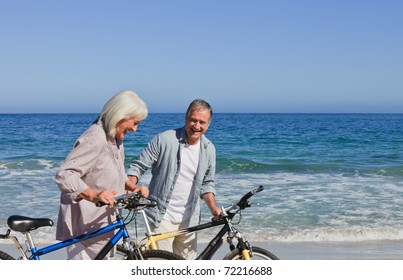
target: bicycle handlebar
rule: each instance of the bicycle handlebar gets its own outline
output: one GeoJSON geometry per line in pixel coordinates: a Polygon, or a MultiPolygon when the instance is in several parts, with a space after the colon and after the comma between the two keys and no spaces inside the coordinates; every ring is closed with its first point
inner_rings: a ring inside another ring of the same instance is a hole
{"type": "Polygon", "coordinates": [[[254,195],[258,192],[262,191],[265,188],[261,185],[257,188],[252,190],[248,193],[243,196],[237,204],[240,208],[244,209],[246,207],[250,206],[248,202],[248,199],[254,195]]]}
{"type": "MultiPolygon", "coordinates": [[[[115,199],[114,206],[118,207],[131,209],[144,206],[149,207],[153,207],[157,205],[157,202],[155,201],[150,200],[140,195],[139,193],[133,192],[134,193],[125,194],[115,197],[115,199]]],[[[95,205],[98,207],[105,206],[106,204],[102,202],[97,202],[95,205]]]]}
{"type": "Polygon", "coordinates": [[[250,207],[250,203],[249,203],[248,199],[257,193],[262,191],[265,188],[261,185],[257,188],[252,190],[246,194],[236,203],[232,203],[231,205],[224,208],[223,207],[223,212],[225,212],[225,213],[232,210],[236,208],[240,208],[242,210],[246,208],[246,207],[250,207]]]}

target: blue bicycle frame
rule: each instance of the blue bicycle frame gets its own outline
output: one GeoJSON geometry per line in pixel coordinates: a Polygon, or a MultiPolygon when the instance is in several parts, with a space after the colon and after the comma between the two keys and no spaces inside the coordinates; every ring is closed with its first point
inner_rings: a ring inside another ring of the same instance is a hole
{"type": "MultiPolygon", "coordinates": [[[[15,215],[9,217],[7,222],[10,228],[5,235],[0,234],[0,239],[12,239],[20,253],[22,259],[29,260],[40,260],[40,256],[50,253],[85,240],[91,239],[112,231],[118,230],[110,240],[105,245],[94,259],[99,260],[104,259],[107,255],[120,240],[123,239],[123,245],[131,254],[128,255],[129,259],[144,259],[139,250],[132,250],[130,238],[126,225],[134,220],[134,216],[126,223],[125,219],[122,215],[122,209],[129,209],[128,216],[134,210],[135,212],[146,207],[153,207],[157,205],[155,201],[151,201],[141,196],[137,193],[131,193],[115,197],[115,201],[114,205],[116,214],[116,221],[99,229],[97,229],[45,247],[37,249],[30,232],[41,227],[53,225],[53,220],[46,218],[42,218],[38,219],[15,215]],[[11,230],[25,234],[28,244],[30,253],[29,257],[22,247],[16,236],[10,235],[11,230]]],[[[176,255],[172,254],[168,259],[176,259],[176,255]]],[[[101,206],[105,204],[98,202],[96,206],[101,206]]]]}
{"type": "Polygon", "coordinates": [[[79,242],[93,238],[118,229],[114,236],[109,240],[95,258],[97,260],[104,259],[107,255],[119,241],[119,240],[123,238],[123,244],[126,248],[130,248],[130,237],[126,227],[125,221],[117,207],[116,210],[116,222],[105,226],[99,229],[91,231],[75,237],[38,249],[37,249],[32,237],[31,232],[33,230],[40,227],[53,225],[53,221],[49,219],[34,219],[22,216],[18,216],[16,215],[9,217],[9,223],[11,228],[16,231],[25,234],[28,244],[30,253],[29,257],[22,247],[16,236],[10,235],[11,229],[9,229],[5,235],[0,234],[0,239],[12,239],[20,253],[22,259],[31,260],[40,260],[40,256],[53,252],[79,242]]]}
{"type": "Polygon", "coordinates": [[[40,249],[36,249],[34,244],[30,242],[32,244],[31,249],[31,256],[27,259],[32,260],[40,260],[41,255],[47,254],[66,247],[76,243],[96,237],[108,232],[118,229],[118,231],[112,238],[103,248],[98,254],[95,259],[97,260],[104,259],[108,253],[118,242],[122,237],[124,241],[130,237],[125,225],[124,221],[121,215],[118,213],[116,222],[108,225],[100,229],[91,231],[73,238],[63,241],[44,247],[40,249]]]}
{"type": "MultiPolygon", "coordinates": [[[[53,221],[48,218],[32,218],[16,215],[10,216],[7,221],[9,228],[5,234],[0,234],[0,239],[9,239],[13,240],[20,254],[18,259],[29,260],[40,260],[40,256],[44,255],[80,242],[100,236],[109,232],[114,233],[113,238],[109,239],[94,259],[99,260],[105,259],[109,252],[113,249],[122,238],[123,248],[126,253],[120,257],[125,260],[141,260],[150,259],[173,260],[183,260],[184,258],[171,252],[160,250],[149,251],[142,252],[137,244],[132,242],[127,229],[127,225],[136,220],[135,213],[147,207],[154,207],[158,204],[141,196],[137,193],[128,193],[115,198],[114,204],[116,221],[99,229],[97,229],[45,247],[37,249],[32,236],[32,231],[45,226],[53,226],[53,221]],[[28,249],[24,250],[16,236],[10,234],[12,230],[24,234],[27,244],[28,249]],[[125,208],[129,211],[123,219],[122,213],[125,208]]],[[[15,258],[0,250],[0,260],[11,260],[15,258]]],[[[104,204],[99,202],[95,205],[99,207],[104,204]]]]}

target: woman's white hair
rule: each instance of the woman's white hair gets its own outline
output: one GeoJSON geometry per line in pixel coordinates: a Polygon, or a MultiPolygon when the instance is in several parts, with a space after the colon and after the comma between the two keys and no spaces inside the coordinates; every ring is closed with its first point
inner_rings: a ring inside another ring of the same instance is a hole
{"type": "Polygon", "coordinates": [[[147,117],[148,113],[147,107],[145,103],[135,92],[126,90],[127,91],[122,91],[113,96],[104,106],[98,118],[98,121],[102,121],[105,127],[107,134],[111,136],[111,137],[115,137],[116,131],[117,126],[120,121],[129,119],[134,117],[143,120],[147,117]]]}

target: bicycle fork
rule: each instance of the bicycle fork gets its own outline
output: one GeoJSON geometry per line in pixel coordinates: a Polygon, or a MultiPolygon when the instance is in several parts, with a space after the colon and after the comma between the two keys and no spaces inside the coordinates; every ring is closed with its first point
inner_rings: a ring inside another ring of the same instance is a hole
{"type": "Polygon", "coordinates": [[[124,248],[127,252],[129,252],[128,258],[130,259],[137,260],[144,260],[140,251],[139,250],[138,246],[130,246],[132,245],[131,238],[124,223],[123,219],[120,213],[117,210],[117,222],[121,222],[123,227],[119,230],[117,234],[108,242],[100,253],[99,255],[104,255],[102,254],[103,250],[106,253],[110,251],[114,245],[118,242],[121,237],[122,239],[122,244],[124,248]]]}
{"type": "Polygon", "coordinates": [[[235,238],[238,240],[237,248],[242,256],[243,260],[249,260],[251,259],[252,251],[250,247],[250,245],[245,239],[240,231],[238,231],[228,220],[228,225],[229,227],[227,241],[230,245],[230,249],[234,251],[235,247],[232,240],[235,238]]]}

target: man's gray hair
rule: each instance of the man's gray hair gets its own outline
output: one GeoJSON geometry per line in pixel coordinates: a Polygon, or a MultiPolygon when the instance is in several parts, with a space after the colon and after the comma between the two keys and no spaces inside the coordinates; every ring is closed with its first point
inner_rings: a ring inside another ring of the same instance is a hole
{"type": "Polygon", "coordinates": [[[186,112],[186,118],[188,118],[194,110],[208,110],[210,113],[210,122],[213,114],[213,111],[209,103],[201,99],[194,99],[190,104],[186,112]]]}

